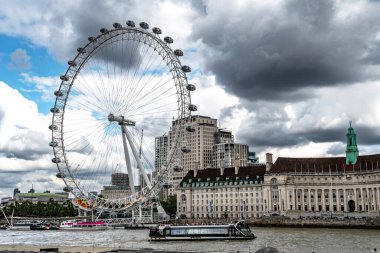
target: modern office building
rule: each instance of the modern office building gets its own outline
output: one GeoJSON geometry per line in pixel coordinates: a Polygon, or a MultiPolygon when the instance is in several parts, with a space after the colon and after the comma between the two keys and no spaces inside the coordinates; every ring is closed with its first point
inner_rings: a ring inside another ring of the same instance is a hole
{"type": "MultiPolygon", "coordinates": [[[[175,166],[177,165],[181,167],[182,171],[174,171],[172,177],[172,183],[175,189],[186,174],[190,170],[198,169],[199,170],[212,167],[212,158],[213,146],[215,143],[215,137],[218,132],[217,120],[210,117],[196,115],[191,117],[191,121],[190,123],[194,129],[194,132],[188,132],[185,128],[181,129],[184,138],[181,142],[181,145],[187,148],[191,152],[180,152],[173,164],[175,166]]],[[[172,128],[169,132],[169,146],[173,139],[173,131],[172,130],[178,126],[178,121],[173,121],[172,128]]]]}
{"type": "Polygon", "coordinates": [[[111,176],[111,184],[115,186],[129,186],[129,175],[125,173],[113,173],[111,176]]]}
{"type": "Polygon", "coordinates": [[[221,143],[219,144],[215,144],[213,147],[213,168],[219,168],[223,167],[227,168],[230,167],[234,167],[235,165],[239,166],[244,167],[248,165],[248,155],[249,149],[248,145],[235,143],[221,143]]]}
{"type": "Polygon", "coordinates": [[[168,149],[168,145],[169,139],[168,141],[168,137],[165,133],[165,135],[158,137],[155,138],[155,171],[159,171],[166,161],[168,149]]]}
{"type": "Polygon", "coordinates": [[[172,122],[172,126],[167,136],[156,137],[155,153],[156,155],[155,159],[156,169],[157,172],[165,159],[166,159],[167,153],[174,140],[174,136],[175,130],[179,127],[183,127],[180,130],[183,137],[180,141],[181,148],[184,147],[187,152],[179,152],[175,158],[171,162],[173,169],[170,170],[168,182],[171,184],[169,189],[164,189],[161,195],[165,197],[169,195],[175,194],[175,190],[181,181],[190,170],[202,170],[208,168],[230,167],[235,165],[236,158],[239,166],[248,166],[248,145],[234,144],[234,137],[231,131],[219,128],[217,119],[205,116],[196,115],[191,117],[191,122],[188,122],[186,126],[180,126],[180,122],[176,120],[172,122]],[[185,130],[189,126],[191,126],[192,131],[185,130]],[[175,171],[174,167],[178,168],[175,171]]]}

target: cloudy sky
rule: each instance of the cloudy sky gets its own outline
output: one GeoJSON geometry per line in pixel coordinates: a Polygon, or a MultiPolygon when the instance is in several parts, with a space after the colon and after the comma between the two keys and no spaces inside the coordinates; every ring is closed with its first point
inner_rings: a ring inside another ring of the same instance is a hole
{"type": "Polygon", "coordinates": [[[52,152],[48,145],[52,135],[48,128],[52,115],[48,112],[54,103],[53,91],[57,89],[60,83],[59,76],[67,70],[67,61],[76,56],[76,48],[85,45],[89,36],[97,35],[101,27],[111,28],[114,22],[125,24],[126,20],[142,21],[161,28],[164,35],[170,35],[174,40],[173,47],[181,49],[186,53],[181,62],[192,67],[190,82],[197,85],[197,91],[192,94],[192,102],[198,106],[198,114],[219,118],[221,127],[234,131],[236,142],[249,144],[251,150],[256,151],[263,162],[265,152],[271,152],[275,156],[312,157],[344,155],[346,130],[351,119],[358,135],[359,150],[362,155],[380,153],[380,28],[380,1],[349,0],[345,1],[322,0],[224,1],[153,1],[88,1],[82,0],[42,1],[0,0],[0,196],[10,196],[15,186],[24,192],[33,187],[38,191],[62,189],[63,184],[55,178],[56,168],[51,162],[52,152]]]}

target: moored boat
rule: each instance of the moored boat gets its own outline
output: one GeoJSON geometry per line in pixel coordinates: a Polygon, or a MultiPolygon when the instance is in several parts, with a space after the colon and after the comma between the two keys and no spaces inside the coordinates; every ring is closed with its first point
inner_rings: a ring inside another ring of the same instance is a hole
{"type": "Polygon", "coordinates": [[[105,230],[111,228],[103,221],[65,221],[61,223],[59,229],[64,230],[105,230]]]}
{"type": "Polygon", "coordinates": [[[22,220],[24,221],[19,221],[15,223],[14,223],[7,227],[8,230],[20,230],[24,231],[31,230],[31,226],[35,226],[40,225],[40,222],[36,221],[22,220]]]}
{"type": "Polygon", "coordinates": [[[251,240],[256,238],[254,234],[250,230],[249,226],[242,221],[239,221],[233,224],[217,225],[196,225],[176,226],[170,225],[162,226],[158,226],[150,229],[149,237],[151,241],[165,241],[188,240],[251,240]]]}

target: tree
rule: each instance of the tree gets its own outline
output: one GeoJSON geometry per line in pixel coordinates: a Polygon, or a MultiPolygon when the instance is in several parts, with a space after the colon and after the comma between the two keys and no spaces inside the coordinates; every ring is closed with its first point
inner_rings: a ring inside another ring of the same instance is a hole
{"type": "Polygon", "coordinates": [[[165,212],[169,215],[175,215],[177,210],[177,199],[176,195],[173,195],[168,197],[167,201],[162,201],[160,202],[162,207],[164,208],[165,212]]]}

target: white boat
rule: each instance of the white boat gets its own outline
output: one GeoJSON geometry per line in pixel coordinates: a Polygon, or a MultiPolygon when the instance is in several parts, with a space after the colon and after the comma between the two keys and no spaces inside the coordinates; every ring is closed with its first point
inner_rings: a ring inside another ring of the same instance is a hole
{"type": "Polygon", "coordinates": [[[59,229],[66,230],[105,230],[111,228],[103,221],[93,221],[95,222],[89,221],[75,221],[71,220],[69,221],[65,221],[60,224],[59,229]]]}
{"type": "Polygon", "coordinates": [[[239,221],[234,224],[218,225],[198,225],[176,226],[169,225],[163,226],[159,226],[150,229],[149,237],[151,241],[166,241],[189,240],[251,240],[257,238],[251,231],[248,225],[241,221],[239,221]]]}

